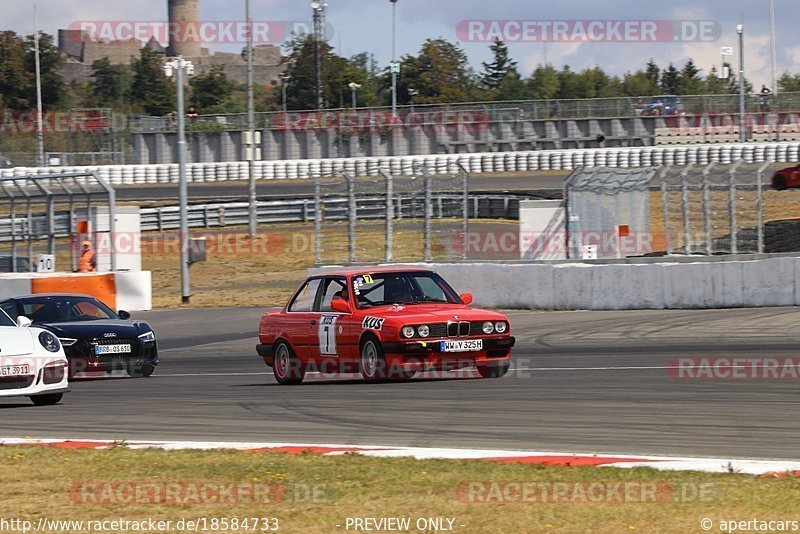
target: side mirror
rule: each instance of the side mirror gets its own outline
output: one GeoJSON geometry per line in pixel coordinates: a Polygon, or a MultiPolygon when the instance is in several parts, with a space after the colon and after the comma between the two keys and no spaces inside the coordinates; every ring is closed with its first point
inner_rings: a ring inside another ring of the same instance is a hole
{"type": "Polygon", "coordinates": [[[25,328],[30,326],[32,325],[32,321],[28,317],[22,316],[18,316],[17,320],[16,321],[17,326],[21,328],[25,328]]]}
{"type": "Polygon", "coordinates": [[[459,296],[461,300],[462,300],[465,305],[470,305],[473,301],[473,295],[470,293],[465,293],[460,295],[459,296]]]}
{"type": "Polygon", "coordinates": [[[336,299],[331,302],[331,307],[333,311],[344,313],[351,313],[351,308],[348,302],[342,299],[336,299]]]}
{"type": "Polygon", "coordinates": [[[130,319],[131,315],[130,313],[124,310],[119,310],[118,313],[119,318],[125,320],[126,320],[130,319]]]}

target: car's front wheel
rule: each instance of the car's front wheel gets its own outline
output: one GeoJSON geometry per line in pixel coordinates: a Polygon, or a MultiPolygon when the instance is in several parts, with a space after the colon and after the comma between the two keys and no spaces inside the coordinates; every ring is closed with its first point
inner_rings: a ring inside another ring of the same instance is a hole
{"type": "Polygon", "coordinates": [[[148,364],[143,364],[141,365],[134,365],[128,366],[126,370],[128,375],[132,378],[150,377],[153,373],[155,369],[155,366],[148,364]]]}
{"type": "Polygon", "coordinates": [[[509,363],[505,363],[501,365],[480,365],[476,366],[479,374],[483,378],[500,378],[507,374],[509,367],[509,363]]]}
{"type": "Polygon", "coordinates": [[[382,381],[385,377],[386,360],[381,346],[375,339],[370,337],[364,340],[361,345],[361,351],[359,363],[359,369],[364,381],[373,383],[382,381]]]}
{"type": "Polygon", "coordinates": [[[31,396],[30,398],[33,403],[37,406],[47,406],[54,405],[61,401],[64,393],[56,393],[52,394],[47,394],[31,396]]]}
{"type": "Polygon", "coordinates": [[[273,370],[276,380],[283,385],[296,385],[302,383],[305,375],[305,368],[293,352],[291,348],[286,342],[281,341],[276,345],[274,355],[273,370]]]}

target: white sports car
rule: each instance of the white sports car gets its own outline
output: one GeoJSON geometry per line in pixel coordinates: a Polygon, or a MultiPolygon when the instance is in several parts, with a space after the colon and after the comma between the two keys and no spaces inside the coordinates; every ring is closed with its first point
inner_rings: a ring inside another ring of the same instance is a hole
{"type": "Polygon", "coordinates": [[[60,401],[64,392],[68,390],[67,361],[63,348],[57,337],[47,330],[30,327],[30,321],[22,317],[17,325],[0,309],[0,398],[28,396],[36,406],[54,405],[60,401]]]}

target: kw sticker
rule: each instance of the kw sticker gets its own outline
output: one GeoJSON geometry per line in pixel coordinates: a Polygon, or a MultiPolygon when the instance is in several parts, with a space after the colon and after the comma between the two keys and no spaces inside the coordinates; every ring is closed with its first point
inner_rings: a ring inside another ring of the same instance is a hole
{"type": "Polygon", "coordinates": [[[362,328],[372,330],[380,331],[385,320],[386,319],[374,317],[369,316],[364,319],[362,324],[362,328]]]}

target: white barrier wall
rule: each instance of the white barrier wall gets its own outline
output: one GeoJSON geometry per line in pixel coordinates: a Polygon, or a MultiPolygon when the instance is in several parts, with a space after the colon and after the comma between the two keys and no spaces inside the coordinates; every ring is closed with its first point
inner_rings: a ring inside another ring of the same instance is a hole
{"type": "Polygon", "coordinates": [[[0,273],[0,299],[16,296],[44,293],[67,293],[91,295],[100,300],[113,309],[131,311],[146,311],[152,309],[152,280],[150,271],[141,271],[137,272],[93,273],[0,273]]]}
{"type": "MultiPolygon", "coordinates": [[[[725,164],[741,160],[749,162],[797,162],[800,158],[800,142],[774,142],[770,143],[741,143],[720,145],[682,145],[668,146],[485,153],[305,160],[257,161],[255,167],[256,179],[288,179],[338,175],[348,172],[359,176],[378,175],[381,168],[397,174],[410,174],[422,164],[427,164],[437,173],[458,172],[459,161],[473,174],[500,172],[526,172],[548,170],[571,170],[578,167],[638,167],[667,165],[706,164],[713,161],[725,164]]],[[[84,167],[17,168],[0,170],[0,177],[54,173],[95,171],[112,185],[178,183],[178,165],[119,165],[84,167]]],[[[196,183],[248,179],[247,162],[223,162],[215,163],[189,164],[187,176],[189,182],[196,183]]]]}
{"type": "MultiPolygon", "coordinates": [[[[672,309],[791,306],[800,304],[800,284],[797,279],[800,268],[800,257],[781,257],[748,261],[718,261],[675,263],[611,264],[568,263],[554,264],[494,264],[490,263],[412,264],[408,266],[431,268],[441,274],[459,293],[471,292],[477,306],[514,309],[575,310],[672,309]]],[[[331,269],[326,267],[310,270],[315,273],[331,269]]]]}

